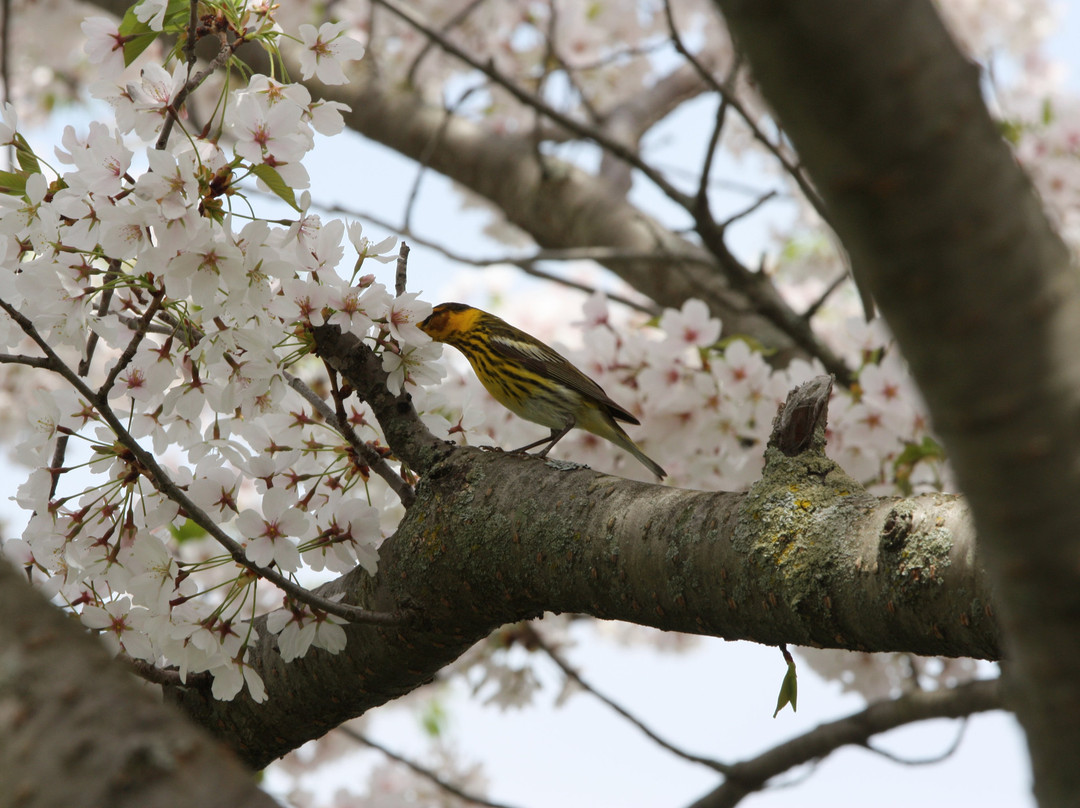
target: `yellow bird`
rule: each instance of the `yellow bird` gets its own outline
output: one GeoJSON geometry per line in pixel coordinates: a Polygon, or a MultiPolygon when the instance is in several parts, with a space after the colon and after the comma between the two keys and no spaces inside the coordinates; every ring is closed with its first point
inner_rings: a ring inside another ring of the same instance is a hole
{"type": "Polygon", "coordinates": [[[609,398],[599,386],[552,348],[494,315],[461,303],[444,303],[434,307],[432,314],[418,326],[434,340],[451,345],[463,353],[487,391],[500,403],[520,417],[549,428],[552,435],[516,450],[523,451],[547,443],[538,454],[542,457],[571,429],[577,427],[614,443],[632,454],[660,479],[666,476],[665,471],[641,451],[616,421],[639,424],[636,418],[609,398]]]}

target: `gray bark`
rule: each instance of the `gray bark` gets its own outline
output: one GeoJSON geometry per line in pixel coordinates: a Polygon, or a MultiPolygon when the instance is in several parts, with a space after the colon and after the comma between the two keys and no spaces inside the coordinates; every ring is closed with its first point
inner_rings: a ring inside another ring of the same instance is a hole
{"type": "Polygon", "coordinates": [[[0,808],[53,808],[60,805],[84,808],[253,808],[277,804],[257,788],[251,775],[226,748],[184,718],[127,671],[78,622],[55,608],[4,559],[0,559],[0,808]]]}
{"type": "Polygon", "coordinates": [[[718,0],[736,39],[834,216],[834,224],[905,352],[969,501],[999,602],[1013,699],[1031,748],[1038,800],[1045,806],[1075,806],[1080,798],[1080,646],[1074,639],[1080,630],[1080,417],[1080,275],[982,100],[978,69],[961,55],[929,1],[887,0],[872,3],[718,0]]]}

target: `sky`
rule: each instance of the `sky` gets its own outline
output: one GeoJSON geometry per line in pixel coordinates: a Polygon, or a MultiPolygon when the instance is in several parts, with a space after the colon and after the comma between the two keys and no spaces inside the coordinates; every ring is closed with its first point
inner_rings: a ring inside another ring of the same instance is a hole
{"type": "MultiPolygon", "coordinates": [[[[505,710],[478,705],[461,682],[439,693],[448,715],[445,733],[463,762],[482,762],[491,785],[488,797],[524,808],[557,805],[567,808],[675,808],[687,805],[719,784],[715,773],[662,752],[638,731],[587,694],[579,694],[559,709],[551,706],[560,688],[559,672],[541,660],[535,670],[545,685],[530,708],[505,710]]],[[[566,653],[589,682],[635,714],[670,741],[693,752],[734,762],[863,707],[862,701],[800,667],[799,711],[772,715],[784,668],[776,649],[704,637],[680,654],[657,654],[644,642],[626,647],[607,632],[578,627],[572,632],[577,644],[566,653]]],[[[1022,734],[1011,715],[995,713],[972,717],[958,750],[943,765],[900,765],[866,749],[842,749],[812,771],[791,773],[797,785],[767,791],[746,800],[754,808],[798,805],[809,808],[872,804],[878,808],[909,808],[913,805],[1031,806],[1030,775],[1022,734]]],[[[393,153],[355,137],[321,141],[308,164],[315,197],[397,221],[406,203],[416,168],[393,153]]],[[[458,206],[459,198],[443,178],[428,173],[413,219],[419,232],[460,252],[479,256],[504,254],[507,248],[469,234],[480,230],[485,214],[481,210],[445,216],[447,205],[458,206]]],[[[384,708],[371,713],[364,731],[399,752],[421,758],[428,743],[419,725],[424,699],[413,698],[399,709],[384,708]]],[[[946,751],[962,722],[936,720],[889,733],[875,741],[896,755],[920,760],[946,751]]],[[[410,287],[435,303],[464,289],[459,273],[465,272],[436,253],[415,246],[410,263],[410,287]]],[[[1051,53],[1071,65],[1070,87],[1080,88],[1075,68],[1080,50],[1080,18],[1067,13],[1052,42],[1051,53]]],[[[739,230],[734,248],[752,264],[775,220],[756,219],[739,230]]],[[[336,765],[317,787],[331,793],[335,783],[357,785],[376,754],[365,753],[366,764],[336,765]]],[[[11,502],[0,499],[0,515],[15,529],[26,519],[11,502]]],[[[55,124],[30,138],[49,154],[59,130],[55,124]]],[[[0,478],[11,491],[20,480],[18,468],[2,468],[0,478]]],[[[266,781],[271,790],[282,785],[280,777],[270,774],[266,781]]],[[[680,160],[678,145],[661,159],[680,160]]],[[[368,225],[373,241],[386,233],[368,225]]],[[[686,115],[709,115],[708,109],[691,110],[686,115]]],[[[562,309],[550,312],[553,317],[567,316],[562,309]]]]}

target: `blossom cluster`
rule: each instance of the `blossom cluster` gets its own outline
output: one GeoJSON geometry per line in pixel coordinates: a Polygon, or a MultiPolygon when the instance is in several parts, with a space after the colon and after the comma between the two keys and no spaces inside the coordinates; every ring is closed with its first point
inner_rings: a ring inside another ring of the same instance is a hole
{"type": "MultiPolygon", "coordinates": [[[[200,131],[186,129],[182,99],[200,88],[201,78],[185,64],[126,66],[117,24],[93,19],[85,25],[89,52],[105,76],[93,92],[113,105],[114,123],[92,122],[85,133],[66,128],[55,168],[29,149],[11,104],[0,115],[0,146],[16,150],[19,169],[4,173],[0,205],[0,369],[19,376],[9,395],[35,393],[34,406],[4,409],[28,414],[30,423],[13,454],[33,469],[15,497],[31,518],[21,538],[4,543],[5,554],[31,571],[45,589],[132,658],[177,667],[182,678],[207,670],[218,698],[230,698],[246,685],[253,698],[263,698],[263,684],[247,663],[247,650],[257,637],[251,618],[283,601],[253,570],[271,567],[299,584],[361,566],[374,573],[390,495],[370,464],[382,456],[381,435],[361,404],[344,404],[355,442],[327,424],[328,409],[297,393],[315,370],[308,360],[311,327],[329,323],[361,338],[381,357],[399,389],[413,370],[430,375],[431,340],[415,326],[431,309],[414,294],[394,295],[361,268],[365,260],[393,261],[394,238],[373,244],[356,225],[310,213],[304,160],[318,133],[340,132],[342,105],[313,101],[306,89],[257,74],[220,98],[218,116],[200,131]],[[290,221],[256,214],[256,183],[296,211],[290,221]],[[205,537],[208,531],[232,539],[242,550],[243,560],[205,537]],[[346,234],[357,259],[350,275],[339,274],[346,234]]],[[[289,660],[316,646],[335,652],[345,644],[340,619],[289,598],[264,624],[289,660]]],[[[331,24],[300,33],[314,73],[331,82],[362,49],[331,24]]],[[[148,37],[169,27],[165,3],[143,2],[136,11],[148,37]]],[[[262,16],[247,14],[228,23],[249,37],[277,34],[262,16]]]]}

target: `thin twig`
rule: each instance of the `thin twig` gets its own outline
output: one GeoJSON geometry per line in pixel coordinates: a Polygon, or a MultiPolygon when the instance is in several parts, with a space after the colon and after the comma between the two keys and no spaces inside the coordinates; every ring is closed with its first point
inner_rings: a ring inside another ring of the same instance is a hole
{"type": "Polygon", "coordinates": [[[395,285],[396,296],[399,297],[406,293],[407,285],[407,266],[410,249],[407,243],[403,240],[400,245],[399,250],[399,254],[396,262],[395,285]]]}
{"type": "MultiPolygon", "coordinates": [[[[58,470],[62,468],[66,458],[66,453],[70,439],[69,434],[61,434],[57,439],[54,449],[50,467],[53,471],[51,478],[49,494],[50,501],[55,495],[60,482],[60,474],[58,470]]],[[[119,273],[119,262],[115,259],[109,259],[109,267],[105,276],[106,282],[97,305],[97,316],[102,319],[108,311],[114,289],[109,281],[119,273]]],[[[76,371],[80,377],[87,377],[91,367],[94,354],[99,341],[99,333],[92,329],[87,339],[83,358],[80,361],[76,371]]],[[[133,330],[139,328],[138,323],[133,330]]]]}
{"type": "MultiPolygon", "coordinates": [[[[535,267],[535,263],[543,261],[567,261],[586,260],[604,263],[654,261],[659,257],[669,258],[673,261],[686,261],[712,265],[711,261],[697,254],[659,254],[655,252],[624,251],[608,247],[586,247],[561,250],[540,250],[528,256],[505,255],[488,258],[472,258],[456,252],[443,245],[419,235],[406,228],[393,225],[373,214],[357,212],[338,205],[321,208],[327,212],[342,214],[362,219],[375,225],[398,233],[416,244],[436,251],[453,261],[481,268],[499,264],[508,264],[516,266],[528,275],[560,284],[590,294],[596,293],[597,288],[581,282],[568,279],[535,267]]],[[[643,303],[618,293],[604,291],[608,298],[621,304],[652,316],[660,312],[655,304],[643,303]]]]}
{"type": "Polygon", "coordinates": [[[866,749],[879,755],[895,763],[908,766],[917,766],[934,765],[945,761],[957,751],[965,735],[969,724],[968,717],[964,716],[960,721],[960,726],[952,743],[939,754],[921,758],[908,758],[888,751],[874,745],[868,741],[863,744],[866,749]]]}
{"type": "Polygon", "coordinates": [[[715,771],[725,774],[731,770],[729,765],[716,760],[692,754],[677,747],[665,740],[620,705],[588,684],[561,656],[546,640],[535,627],[525,624],[524,629],[529,635],[526,641],[533,643],[542,650],[560,669],[569,679],[602,702],[636,727],[648,737],[663,748],[682,759],[703,765],[715,771]]]}
{"type": "Polygon", "coordinates": [[[453,119],[455,113],[480,86],[469,87],[452,105],[445,107],[443,118],[438,128],[431,136],[417,160],[418,170],[412,183],[405,207],[403,229],[407,231],[410,227],[412,213],[417,202],[422,181],[428,170],[430,161],[442,141],[446,131],[453,119]]]}
{"type": "Polygon", "coordinates": [[[290,387],[304,398],[324,419],[332,427],[342,436],[357,453],[360,459],[386,482],[397,495],[405,508],[409,508],[415,500],[415,491],[371,446],[361,439],[347,422],[342,419],[317,395],[302,380],[285,371],[284,376],[290,387]]]}
{"type": "MultiPolygon", "coordinates": [[[[225,33],[221,32],[219,36],[221,44],[219,52],[203,71],[188,79],[178,92],[175,98],[170,101],[167,107],[168,114],[165,119],[154,148],[161,151],[166,147],[173,125],[178,119],[180,111],[188,95],[192,92],[219,68],[224,66],[232,56],[236,48],[243,44],[244,40],[239,37],[230,44],[225,33]]],[[[192,65],[189,64],[189,76],[192,65]]]]}
{"type": "Polygon", "coordinates": [[[778,196],[776,190],[770,190],[762,195],[750,205],[741,211],[737,212],[719,223],[720,228],[725,229],[734,223],[748,216],[761,207],[766,202],[778,196]]]}
{"type": "Polygon", "coordinates": [[[48,357],[37,357],[20,354],[0,354],[0,364],[18,364],[36,368],[47,369],[52,369],[52,363],[48,357]]]}
{"type": "MultiPolygon", "coordinates": [[[[729,93],[720,93],[720,102],[710,140],[706,148],[704,163],[701,170],[698,190],[696,196],[696,203],[703,212],[709,212],[708,190],[709,178],[711,174],[712,166],[725,123],[728,109],[730,104],[729,93]]],[[[734,87],[742,61],[736,56],[728,76],[724,83],[725,86],[734,87]]]]}
{"type": "Polygon", "coordinates": [[[807,763],[820,760],[846,745],[866,746],[868,739],[895,728],[934,718],[965,718],[975,713],[1003,708],[1000,680],[975,680],[952,688],[930,691],[913,691],[895,698],[872,703],[862,710],[837,720],[822,724],[807,732],[778,745],[750,759],[734,764],[724,783],[692,804],[691,808],[730,808],[750,794],[763,789],[775,777],[807,763]]]}
{"type": "MultiPolygon", "coordinates": [[[[109,259],[109,267],[105,275],[105,284],[98,302],[96,315],[99,319],[103,318],[108,312],[114,292],[114,288],[110,282],[119,275],[119,262],[115,259],[109,259]]],[[[80,376],[86,377],[89,372],[99,339],[98,331],[91,330],[86,345],[84,355],[77,369],[80,376]]]]}
{"type": "MultiPolygon", "coordinates": [[[[468,18],[485,0],[473,0],[445,22],[441,30],[444,35],[456,28],[468,18]]],[[[408,87],[416,87],[416,75],[420,64],[426,56],[434,47],[434,42],[429,38],[414,58],[406,74],[405,82],[408,87]]]]}
{"type": "Polygon", "coordinates": [[[824,303],[842,283],[850,277],[849,272],[845,270],[838,275],[828,286],[823,293],[819,296],[817,300],[810,304],[801,316],[808,321],[814,316],[824,303]]]}
{"type": "Polygon", "coordinates": [[[506,804],[495,802],[466,792],[457,786],[444,779],[432,771],[391,750],[348,726],[340,726],[337,730],[357,742],[377,750],[387,757],[399,763],[453,796],[471,803],[489,808],[514,808],[506,804]]]}
{"type": "Polygon", "coordinates": [[[491,79],[523,104],[541,113],[559,125],[583,138],[594,142],[640,171],[673,200],[688,210],[693,200],[686,194],[676,188],[632,149],[610,137],[595,127],[580,122],[556,109],[532,93],[512,82],[495,69],[491,62],[482,62],[426,24],[410,12],[400,7],[391,0],[372,0],[405,21],[437,44],[441,48],[491,79]]]}
{"type": "MultiPolygon", "coordinates": [[[[0,7],[3,16],[0,22],[0,82],[2,82],[3,94],[0,98],[0,103],[8,101],[12,95],[10,83],[10,26],[11,0],[2,0],[0,7]]],[[[12,167],[14,167],[14,146],[9,146],[12,167]]]]}
{"type": "MultiPolygon", "coordinates": [[[[543,84],[547,81],[553,71],[549,65],[556,65],[562,70],[566,80],[570,86],[577,94],[585,111],[594,124],[598,124],[601,119],[601,115],[586,94],[574,74],[575,72],[567,63],[559,52],[555,40],[555,33],[558,26],[559,9],[555,2],[551,2],[549,6],[549,16],[547,30],[544,34],[545,44],[544,72],[537,86],[537,94],[541,92],[543,84]]],[[[534,131],[539,134],[541,122],[538,117],[534,131]]]]}
{"type": "Polygon", "coordinates": [[[824,202],[796,164],[792,163],[784,154],[780,146],[772,142],[760,128],[733,91],[722,85],[685,45],[675,24],[670,0],[665,0],[665,13],[672,42],[677,51],[692,65],[706,83],[722,96],[728,99],[730,107],[736,111],[750,130],[752,135],[768,150],[795,182],[822,219],[828,223],[829,218],[824,202]]]}
{"type": "Polygon", "coordinates": [[[97,394],[102,400],[106,400],[118,376],[133,360],[139,346],[145,338],[149,325],[160,308],[164,293],[164,288],[152,290],[151,301],[146,310],[140,318],[134,335],[98,390],[97,394]]]}
{"type": "Polygon", "coordinates": [[[187,39],[184,45],[184,51],[186,55],[186,60],[189,70],[189,76],[196,63],[197,58],[195,49],[197,38],[197,32],[199,20],[198,10],[199,0],[190,0],[189,5],[189,19],[188,24],[187,39]]]}

